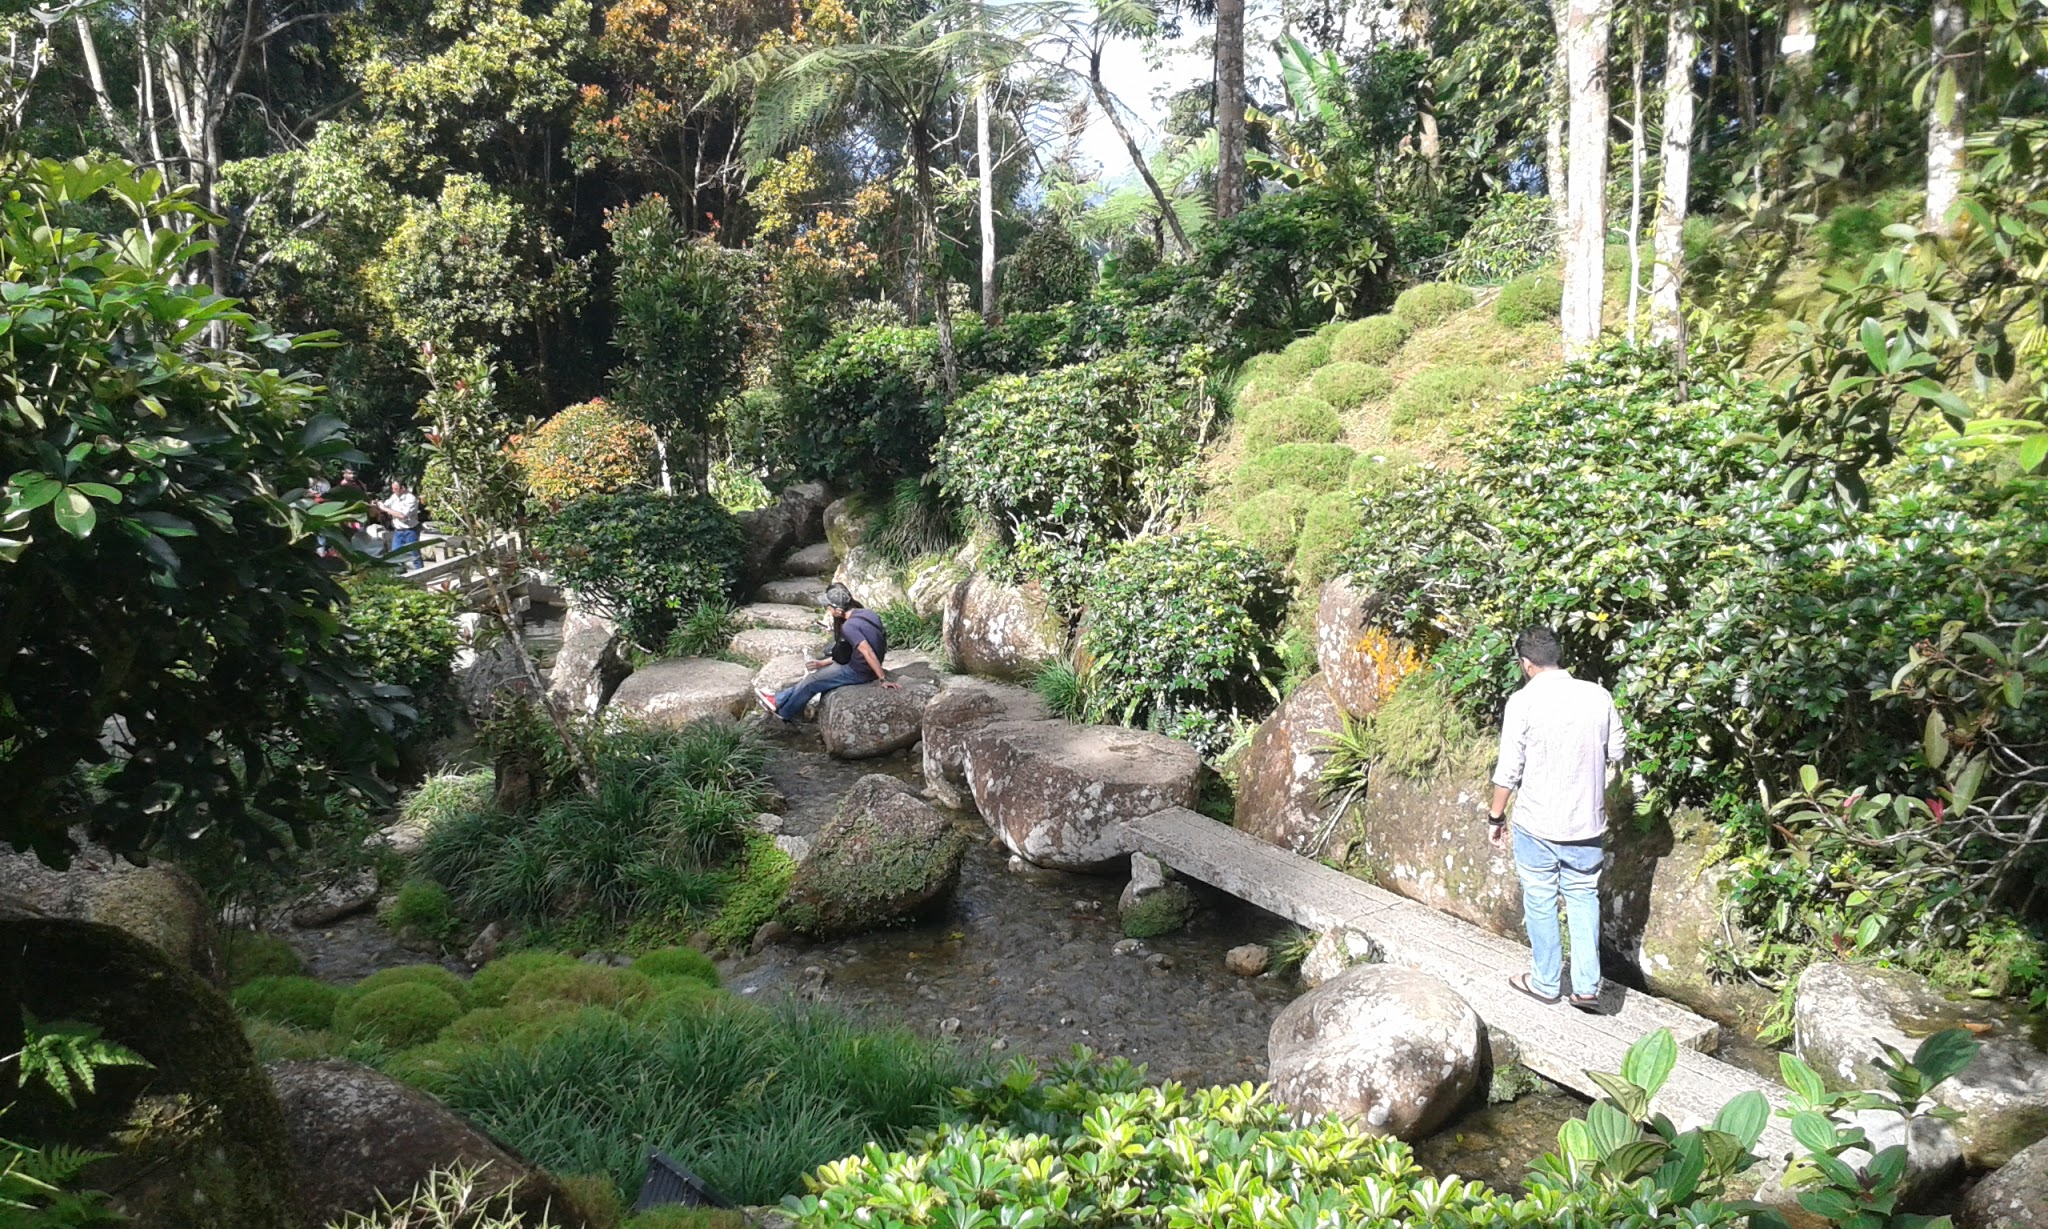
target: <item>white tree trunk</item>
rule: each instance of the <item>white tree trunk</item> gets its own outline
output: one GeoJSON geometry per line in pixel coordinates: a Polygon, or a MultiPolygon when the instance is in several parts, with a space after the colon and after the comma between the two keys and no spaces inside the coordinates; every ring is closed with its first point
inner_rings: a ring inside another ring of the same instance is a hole
{"type": "Polygon", "coordinates": [[[1646,49],[1646,13],[1639,10],[1633,15],[1632,68],[1631,164],[1630,169],[1631,185],[1628,242],[1630,277],[1626,311],[1628,340],[1633,345],[1637,339],[1637,326],[1642,280],[1641,228],[1642,224],[1643,182],[1646,154],[1645,114],[1643,101],[1644,61],[1646,49]]]}
{"type": "Polygon", "coordinates": [[[981,305],[984,320],[992,323],[1002,318],[998,297],[992,149],[989,118],[988,86],[984,83],[977,87],[975,95],[981,253],[981,305]]]}
{"type": "Polygon", "coordinates": [[[1951,51],[1966,32],[1968,18],[1962,0],[1935,0],[1931,13],[1932,55],[1929,101],[1925,226],[1944,237],[1954,232],[1954,221],[1950,216],[1958,198],[1965,161],[1965,113],[1967,94],[1961,58],[1951,51]]]}
{"type": "Polygon", "coordinates": [[[1568,135],[1567,117],[1570,101],[1566,56],[1567,0],[1552,0],[1551,8],[1554,21],[1555,39],[1554,53],[1546,78],[1546,183],[1554,217],[1560,249],[1568,223],[1566,142],[1568,135]]]}
{"type": "Polygon", "coordinates": [[[1566,45],[1570,100],[1567,189],[1567,222],[1564,237],[1565,271],[1561,320],[1566,358],[1585,358],[1597,348],[1602,322],[1610,104],[1606,73],[1612,11],[1608,0],[1570,0],[1566,45]]]}
{"type": "Polygon", "coordinates": [[[1667,35],[1665,87],[1662,111],[1661,181],[1654,236],[1654,265],[1651,288],[1649,334],[1652,344],[1672,350],[1679,365],[1683,367],[1685,342],[1681,297],[1684,275],[1683,229],[1688,209],[1691,144],[1694,124],[1694,65],[1698,54],[1693,16],[1688,0],[1672,0],[1667,35]]]}
{"type": "Polygon", "coordinates": [[[1246,141],[1244,61],[1244,32],[1245,0],[1217,0],[1214,63],[1215,111],[1218,136],[1218,156],[1215,215],[1219,219],[1231,217],[1243,209],[1246,197],[1246,141]]]}

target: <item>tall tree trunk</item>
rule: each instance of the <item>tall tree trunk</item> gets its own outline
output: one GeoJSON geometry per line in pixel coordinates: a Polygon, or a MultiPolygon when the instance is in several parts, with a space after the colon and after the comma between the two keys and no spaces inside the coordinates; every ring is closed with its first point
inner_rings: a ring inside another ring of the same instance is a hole
{"type": "Polygon", "coordinates": [[[1626,312],[1628,340],[1635,344],[1642,282],[1641,230],[1642,226],[1643,183],[1646,155],[1645,111],[1643,96],[1647,13],[1639,3],[1631,17],[1632,33],[1630,167],[1630,199],[1628,244],[1630,275],[1626,312]]]}
{"type": "MultiPolygon", "coordinates": [[[[1418,149],[1434,171],[1441,166],[1441,152],[1434,83],[1433,77],[1426,73],[1417,83],[1418,149]]],[[[1402,20],[1411,44],[1426,56],[1433,55],[1433,16],[1430,6],[1433,0],[1408,0],[1402,20]]]]}
{"type": "Polygon", "coordinates": [[[1570,0],[1567,34],[1570,103],[1568,155],[1568,216],[1564,239],[1565,270],[1561,319],[1566,358],[1585,358],[1597,348],[1602,322],[1610,104],[1607,77],[1607,61],[1612,12],[1607,0],[1570,0]]]}
{"type": "Polygon", "coordinates": [[[1688,0],[1671,0],[1666,50],[1665,88],[1662,109],[1661,181],[1654,237],[1655,262],[1651,288],[1649,334],[1653,345],[1670,349],[1682,369],[1685,357],[1685,338],[1681,299],[1685,263],[1683,229],[1688,210],[1691,149],[1694,120],[1694,68],[1697,52],[1693,14],[1688,0]]]}
{"type": "Polygon", "coordinates": [[[1929,85],[1925,227],[1941,235],[1952,236],[1956,224],[1950,216],[1958,198],[1965,162],[1966,110],[1967,100],[1963,56],[1954,50],[1967,32],[1968,15],[1962,0],[1934,0],[1931,16],[1931,73],[1929,85]]]}
{"type": "Polygon", "coordinates": [[[1215,111],[1218,136],[1218,156],[1215,215],[1219,219],[1232,217],[1244,207],[1246,196],[1246,146],[1244,44],[1245,0],[1217,0],[1215,7],[1216,18],[1214,65],[1215,111]]]}
{"type": "Polygon", "coordinates": [[[1546,182],[1554,217],[1558,243],[1561,247],[1568,223],[1566,146],[1568,135],[1567,117],[1570,105],[1569,69],[1566,61],[1568,0],[1550,0],[1555,32],[1554,54],[1546,76],[1546,182]]]}
{"type": "Polygon", "coordinates": [[[1152,195],[1183,256],[1192,256],[1193,250],[1171,200],[1152,173],[1141,149],[1125,125],[1114,100],[1102,81],[1101,64],[1102,47],[1099,43],[1090,49],[1089,63],[1091,91],[1097,103],[1108,117],[1125,146],[1135,168],[1152,195]]]}
{"type": "Polygon", "coordinates": [[[1759,118],[1756,72],[1752,46],[1752,27],[1748,12],[1739,3],[1732,6],[1736,28],[1732,41],[1738,111],[1744,137],[1753,133],[1759,118]]]}
{"type": "Polygon", "coordinates": [[[959,396],[959,385],[949,289],[941,258],[941,240],[936,214],[936,195],[932,177],[932,152],[929,134],[920,127],[912,131],[912,141],[922,264],[928,269],[938,336],[942,378],[949,399],[959,396]]]}
{"type": "Polygon", "coordinates": [[[975,98],[981,256],[981,307],[984,320],[993,324],[1001,318],[998,296],[992,148],[990,129],[987,83],[982,83],[976,87],[975,98]]]}

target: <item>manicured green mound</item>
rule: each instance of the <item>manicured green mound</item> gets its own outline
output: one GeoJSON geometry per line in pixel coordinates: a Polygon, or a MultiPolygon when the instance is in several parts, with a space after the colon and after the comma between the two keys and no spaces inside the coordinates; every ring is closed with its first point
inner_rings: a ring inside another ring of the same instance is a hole
{"type": "Polygon", "coordinates": [[[1413,375],[1396,390],[1391,401],[1390,424],[1397,429],[1418,425],[1427,428],[1442,424],[1455,428],[1468,422],[1478,407],[1511,390],[1513,383],[1511,376],[1501,369],[1487,366],[1454,365],[1430,369],[1413,375]]]}
{"type": "Polygon", "coordinates": [[[1232,402],[1238,410],[1242,411],[1264,404],[1287,394],[1287,388],[1270,376],[1241,385],[1232,402]]]}
{"type": "Polygon", "coordinates": [[[1339,335],[1331,350],[1331,359],[1340,362],[1355,362],[1373,365],[1384,365],[1397,354],[1410,332],[1410,326],[1394,316],[1380,315],[1351,322],[1339,335]]]}
{"type": "Polygon", "coordinates": [[[690,948],[668,948],[645,953],[633,961],[631,968],[643,976],[657,981],[679,978],[693,979],[711,987],[717,987],[721,981],[715,962],[703,952],[690,948]]]}
{"type": "Polygon", "coordinates": [[[1495,306],[1495,317],[1502,323],[1515,327],[1557,319],[1561,310],[1562,280],[1555,272],[1540,270],[1520,276],[1504,285],[1495,306]]]}
{"type": "Polygon", "coordinates": [[[294,975],[258,977],[235,989],[230,996],[235,1007],[244,1015],[299,1029],[320,1030],[330,1027],[343,993],[338,987],[307,977],[294,975]]]}
{"type": "Polygon", "coordinates": [[[542,969],[575,964],[573,958],[551,951],[527,951],[508,954],[491,961],[478,970],[469,982],[469,1002],[476,1008],[504,1006],[510,991],[527,975],[542,969]]]}
{"type": "Polygon", "coordinates": [[[1405,291],[1397,298],[1393,308],[1393,315],[1412,329],[1425,328],[1471,307],[1475,298],[1468,288],[1451,283],[1436,282],[1417,285],[1405,291]]]}
{"type": "Polygon", "coordinates": [[[1281,445],[1242,463],[1237,471],[1236,484],[1240,497],[1247,497],[1282,486],[1296,486],[1312,492],[1325,492],[1342,488],[1356,453],[1347,446],[1331,443],[1295,443],[1281,445]]]}
{"type": "Polygon", "coordinates": [[[578,962],[540,969],[520,980],[507,996],[507,1007],[554,1002],[615,1007],[633,1000],[649,997],[654,993],[653,983],[646,975],[634,971],[578,962]]]}
{"type": "Polygon", "coordinates": [[[1403,450],[1388,448],[1359,453],[1347,475],[1347,487],[1353,491],[1385,491],[1402,482],[1417,463],[1416,458],[1403,450]]]}
{"type": "Polygon", "coordinates": [[[396,1050],[420,1045],[435,1038],[441,1031],[465,1013],[463,1005],[443,989],[421,981],[401,981],[362,994],[345,997],[334,1013],[334,1029],[346,1036],[396,1050]]]}
{"type": "Polygon", "coordinates": [[[298,976],[305,972],[304,962],[288,942],[277,936],[255,931],[237,929],[228,932],[225,941],[225,964],[228,983],[231,987],[243,985],[258,978],[298,976]]]}
{"type": "Polygon", "coordinates": [[[1335,410],[1330,403],[1316,398],[1297,395],[1282,397],[1263,403],[1244,415],[1240,424],[1245,451],[1249,455],[1261,454],[1280,444],[1301,442],[1326,443],[1337,441],[1342,433],[1342,425],[1335,410]]]}
{"type": "Polygon", "coordinates": [[[415,964],[382,969],[348,988],[347,993],[351,998],[359,998],[395,985],[422,984],[441,990],[467,1009],[469,992],[467,983],[451,971],[438,965],[426,964],[415,964]]]}
{"type": "Polygon", "coordinates": [[[1283,565],[1292,557],[1311,493],[1303,487],[1289,485],[1276,487],[1253,496],[1237,507],[1232,514],[1232,523],[1238,537],[1283,565]]]}
{"type": "Polygon", "coordinates": [[[1317,370],[1310,378],[1309,387],[1315,396],[1323,399],[1338,411],[1349,410],[1386,396],[1394,386],[1392,376],[1384,368],[1359,362],[1334,362],[1317,370]]]}
{"type": "Polygon", "coordinates": [[[1311,371],[1329,360],[1331,348],[1331,342],[1318,333],[1293,341],[1280,352],[1270,368],[1272,377],[1286,384],[1296,384],[1311,371]]]}

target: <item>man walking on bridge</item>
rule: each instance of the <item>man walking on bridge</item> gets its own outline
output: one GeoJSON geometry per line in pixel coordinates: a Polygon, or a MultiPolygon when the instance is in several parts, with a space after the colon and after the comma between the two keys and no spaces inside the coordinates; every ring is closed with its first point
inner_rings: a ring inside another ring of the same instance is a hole
{"type": "Polygon", "coordinates": [[[1625,733],[1609,692],[1594,682],[1578,680],[1559,666],[1559,643],[1553,631],[1538,627],[1519,634],[1514,645],[1526,682],[1506,703],[1488,823],[1492,847],[1506,851],[1510,843],[1505,809],[1516,791],[1512,845],[1521,891],[1534,971],[1509,978],[1514,988],[1546,1004],[1556,1004],[1564,994],[1558,911],[1561,896],[1571,939],[1571,1005],[1596,1012],[1600,1002],[1598,881],[1603,862],[1604,792],[1610,766],[1619,763],[1625,751],[1625,733]]]}

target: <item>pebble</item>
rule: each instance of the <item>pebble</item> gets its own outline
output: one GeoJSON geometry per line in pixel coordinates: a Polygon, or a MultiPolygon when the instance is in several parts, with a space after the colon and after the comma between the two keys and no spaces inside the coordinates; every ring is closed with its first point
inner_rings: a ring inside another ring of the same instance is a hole
{"type": "Polygon", "coordinates": [[[1008,1049],[1009,1045],[1008,1038],[998,1037],[989,1047],[992,1052],[1002,1052],[1008,1049]]]}
{"type": "Polygon", "coordinates": [[[1255,977],[1266,971],[1270,962],[1270,951],[1265,945],[1249,944],[1230,949],[1225,956],[1225,966],[1228,971],[1240,977],[1255,977]]]}
{"type": "Polygon", "coordinates": [[[1170,970],[1174,967],[1174,962],[1171,957],[1163,953],[1153,953],[1147,957],[1145,963],[1148,969],[1155,972],[1164,972],[1170,970]]]}
{"type": "Polygon", "coordinates": [[[938,1030],[941,1035],[950,1037],[958,1034],[962,1027],[962,1021],[957,1017],[949,1017],[939,1022],[938,1030]]]}
{"type": "Polygon", "coordinates": [[[1102,902],[1097,900],[1077,899],[1071,902],[1071,911],[1080,914],[1100,914],[1103,910],[1102,902]]]}
{"type": "Polygon", "coordinates": [[[1143,954],[1144,948],[1140,940],[1133,938],[1126,938],[1118,941],[1112,946],[1112,953],[1117,956],[1132,957],[1143,954]]]}

